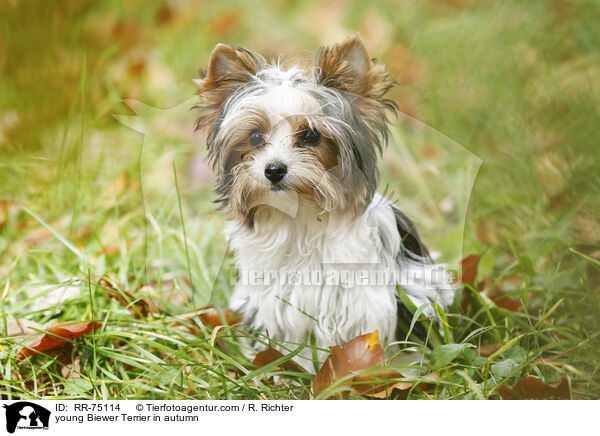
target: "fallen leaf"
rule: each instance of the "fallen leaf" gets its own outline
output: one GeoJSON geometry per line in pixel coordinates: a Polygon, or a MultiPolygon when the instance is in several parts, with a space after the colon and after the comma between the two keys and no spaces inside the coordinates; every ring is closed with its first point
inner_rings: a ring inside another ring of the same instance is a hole
{"type": "Polygon", "coordinates": [[[81,378],[81,361],[79,355],[72,360],[67,362],[61,369],[61,373],[64,378],[69,379],[77,379],[81,378]]]}
{"type": "MultiPolygon", "coordinates": [[[[378,389],[374,389],[369,391],[363,392],[363,395],[374,398],[385,398],[406,399],[408,391],[413,385],[413,383],[405,382],[398,382],[390,384],[383,384],[384,389],[378,391],[378,389]]],[[[425,385],[420,384],[419,386],[424,387],[425,385]]],[[[388,375],[388,378],[391,378],[391,375],[388,375]]],[[[397,375],[400,377],[402,375],[397,375]]]]}
{"type": "MultiPolygon", "coordinates": [[[[459,283],[474,285],[480,258],[480,255],[470,255],[461,260],[461,273],[456,280],[459,283]]],[[[463,313],[467,313],[470,305],[471,305],[473,298],[466,286],[462,291],[463,298],[460,305],[463,313]]]]}
{"type": "Polygon", "coordinates": [[[223,325],[233,325],[237,323],[241,320],[241,316],[235,312],[227,308],[223,308],[221,311],[223,315],[224,321],[220,316],[218,310],[213,306],[208,306],[203,309],[199,316],[203,324],[209,326],[213,328],[223,325]]]}
{"type": "Polygon", "coordinates": [[[539,377],[533,376],[528,377],[516,383],[514,387],[510,387],[505,384],[500,385],[498,391],[502,399],[509,400],[536,399],[571,399],[571,394],[568,382],[566,378],[562,378],[556,383],[552,385],[545,384],[539,377]]]}
{"type": "Polygon", "coordinates": [[[374,332],[359,336],[344,345],[331,347],[331,353],[313,380],[312,387],[314,396],[326,389],[337,381],[348,377],[356,373],[355,377],[350,378],[344,385],[348,385],[358,393],[371,396],[380,395],[386,396],[395,387],[407,389],[409,384],[405,383],[392,383],[384,379],[403,377],[397,373],[389,373],[385,374],[383,370],[366,374],[359,374],[359,372],[369,368],[384,366],[385,362],[383,351],[378,339],[378,331],[374,332]]]}
{"type": "Polygon", "coordinates": [[[462,271],[459,280],[460,282],[466,284],[474,285],[476,275],[480,259],[480,255],[470,255],[460,261],[462,271]]]}
{"type": "Polygon", "coordinates": [[[476,352],[478,356],[485,357],[489,357],[501,348],[501,345],[497,343],[492,343],[494,344],[489,344],[483,345],[477,348],[476,352]]]}
{"type": "Polygon", "coordinates": [[[48,350],[46,354],[54,358],[62,364],[61,368],[60,368],[62,376],[67,379],[77,379],[82,377],[80,376],[81,370],[81,363],[79,355],[73,356],[73,345],[70,343],[66,343],[65,345],[52,350],[48,350]]]}
{"type": "Polygon", "coordinates": [[[17,362],[34,354],[56,348],[64,344],[68,341],[88,333],[101,327],[101,323],[83,322],[84,323],[69,324],[56,326],[48,329],[48,333],[45,333],[38,337],[33,339],[18,351],[17,358],[17,362]]]}
{"type": "MultiPolygon", "coordinates": [[[[520,301],[506,295],[505,289],[514,290],[522,279],[521,276],[504,277],[496,284],[493,279],[489,277],[483,278],[477,285],[478,292],[485,292],[489,299],[495,303],[499,307],[512,311],[518,311],[522,310],[522,305],[520,301]]],[[[465,313],[471,300],[468,290],[464,289],[463,294],[468,296],[461,303],[461,307],[465,313]]]]}
{"type": "Polygon", "coordinates": [[[503,308],[507,310],[516,312],[522,310],[522,305],[520,301],[506,296],[496,296],[488,295],[493,302],[499,307],[503,308]]]}
{"type": "Polygon", "coordinates": [[[503,278],[498,285],[492,287],[487,291],[487,295],[497,306],[505,309],[511,311],[518,311],[522,310],[522,305],[520,301],[510,297],[506,295],[505,290],[505,285],[509,285],[509,289],[513,288],[517,285],[520,280],[520,277],[509,277],[507,278],[503,278]]]}
{"type": "MultiPolygon", "coordinates": [[[[252,363],[256,366],[260,368],[265,366],[285,356],[277,350],[272,348],[268,348],[268,349],[260,352],[256,355],[252,363]]],[[[283,368],[290,371],[301,372],[305,372],[301,367],[291,360],[283,362],[282,367],[283,368]]]]}

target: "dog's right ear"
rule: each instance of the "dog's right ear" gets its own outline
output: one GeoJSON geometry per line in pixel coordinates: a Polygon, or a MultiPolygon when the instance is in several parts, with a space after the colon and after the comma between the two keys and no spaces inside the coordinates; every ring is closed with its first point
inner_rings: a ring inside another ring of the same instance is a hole
{"type": "Polygon", "coordinates": [[[262,57],[241,47],[234,49],[224,44],[217,44],[210,57],[207,70],[201,72],[201,78],[193,80],[199,86],[199,94],[204,103],[202,107],[204,113],[198,121],[197,128],[203,127],[212,123],[218,115],[220,108],[236,89],[251,80],[265,62],[262,57]]]}
{"type": "Polygon", "coordinates": [[[227,85],[226,81],[234,81],[243,82],[249,80],[252,75],[256,74],[263,60],[257,55],[243,48],[234,49],[227,45],[220,43],[215,48],[211,54],[204,82],[218,86],[227,85]]]}

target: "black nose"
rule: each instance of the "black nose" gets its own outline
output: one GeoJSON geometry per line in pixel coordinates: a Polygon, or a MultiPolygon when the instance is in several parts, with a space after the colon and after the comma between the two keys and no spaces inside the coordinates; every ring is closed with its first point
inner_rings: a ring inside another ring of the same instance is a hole
{"type": "Polygon", "coordinates": [[[265,177],[273,183],[277,183],[281,181],[287,173],[287,166],[279,161],[274,163],[270,163],[266,165],[265,172],[265,177]]]}

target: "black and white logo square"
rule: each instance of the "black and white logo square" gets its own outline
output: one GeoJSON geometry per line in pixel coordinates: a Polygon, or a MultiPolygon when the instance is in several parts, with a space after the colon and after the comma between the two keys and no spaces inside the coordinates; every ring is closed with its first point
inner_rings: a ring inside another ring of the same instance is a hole
{"type": "Polygon", "coordinates": [[[10,434],[14,433],[16,429],[25,429],[29,430],[36,429],[48,429],[51,412],[43,407],[31,402],[21,401],[8,405],[4,405],[6,418],[6,429],[10,434]]]}

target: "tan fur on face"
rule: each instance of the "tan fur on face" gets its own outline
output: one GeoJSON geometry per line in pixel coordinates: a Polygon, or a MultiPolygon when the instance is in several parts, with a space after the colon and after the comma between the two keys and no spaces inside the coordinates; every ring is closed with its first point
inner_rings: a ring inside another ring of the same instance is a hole
{"type": "Polygon", "coordinates": [[[250,109],[240,114],[238,129],[232,130],[225,130],[221,132],[222,137],[217,138],[216,143],[220,145],[210,151],[210,157],[213,162],[213,166],[218,166],[221,172],[226,172],[231,170],[234,165],[243,160],[247,160],[257,149],[249,144],[249,139],[250,133],[254,130],[258,130],[266,136],[271,129],[271,124],[266,114],[259,110],[250,109]],[[217,156],[220,156],[220,161],[217,163],[217,156]]]}
{"type": "Polygon", "coordinates": [[[296,169],[297,177],[290,179],[288,183],[300,196],[308,200],[313,201],[323,210],[329,212],[344,209],[346,204],[343,188],[340,184],[338,179],[330,172],[324,168],[317,154],[312,151],[305,149],[299,149],[298,152],[302,165],[300,169],[296,169]]]}
{"type": "MultiPolygon", "coordinates": [[[[283,185],[284,188],[296,192],[300,197],[313,202],[323,210],[329,212],[337,210],[343,210],[346,206],[346,201],[343,189],[337,178],[323,168],[316,156],[307,150],[298,150],[299,158],[303,166],[297,170],[297,176],[290,176],[283,185]]],[[[235,182],[231,186],[228,206],[231,214],[231,218],[243,223],[252,218],[254,209],[269,202],[265,199],[271,192],[271,187],[254,178],[248,168],[251,158],[239,163],[233,170],[235,182]]]]}
{"type": "Polygon", "coordinates": [[[301,119],[292,124],[292,129],[294,132],[294,141],[297,147],[303,147],[310,153],[314,154],[324,169],[328,171],[333,169],[339,165],[339,147],[332,138],[328,137],[326,132],[318,128],[317,129],[321,134],[321,138],[319,143],[313,146],[304,146],[301,142],[303,133],[310,128],[310,123],[306,120],[301,120],[301,119]]]}
{"type": "Polygon", "coordinates": [[[261,200],[269,193],[269,187],[261,183],[251,176],[247,168],[247,162],[242,162],[233,169],[235,182],[230,192],[229,203],[229,208],[230,218],[242,223],[252,220],[253,209],[261,204],[261,200]]]}
{"type": "Polygon", "coordinates": [[[311,73],[294,66],[285,69],[279,64],[267,65],[263,58],[242,48],[234,49],[220,43],[212,53],[207,71],[198,83],[203,104],[197,107],[202,111],[196,127],[209,127],[208,138],[209,156],[217,172],[217,191],[220,195],[219,201],[230,211],[233,219],[252,222],[256,208],[273,201],[282,201],[277,190],[293,191],[303,198],[313,202],[326,211],[346,211],[355,215],[361,214],[371,200],[377,184],[377,153],[385,145],[388,135],[388,110],[395,111],[394,103],[383,97],[393,82],[383,68],[371,60],[360,37],[354,36],[340,44],[320,49],[311,73]],[[274,140],[287,155],[288,176],[274,188],[265,180],[259,167],[272,151],[260,155],[263,146],[249,146],[248,137],[253,128],[264,132],[266,141],[274,140]],[[318,144],[301,144],[300,133],[310,127],[322,133],[318,144]],[[285,120],[290,123],[292,138],[277,130],[278,123],[285,120]]]}

